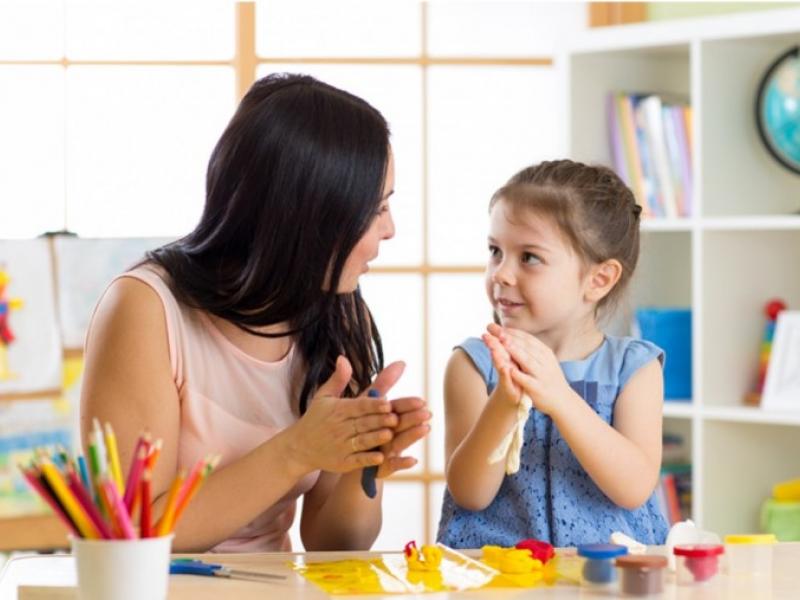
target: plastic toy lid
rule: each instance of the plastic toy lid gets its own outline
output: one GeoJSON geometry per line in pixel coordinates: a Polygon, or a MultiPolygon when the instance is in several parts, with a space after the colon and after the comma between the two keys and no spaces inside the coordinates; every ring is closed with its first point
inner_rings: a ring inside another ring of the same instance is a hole
{"type": "Polygon", "coordinates": [[[685,556],[694,558],[703,557],[716,556],[724,553],[724,546],[720,544],[692,544],[688,545],[678,545],[673,548],[673,553],[677,556],[685,556]]]}
{"type": "Polygon", "coordinates": [[[665,556],[655,555],[625,555],[616,559],[615,564],[617,567],[647,570],[655,570],[665,568],[669,562],[665,556]]]}
{"type": "Polygon", "coordinates": [[[774,544],[777,540],[775,534],[761,534],[741,535],[737,535],[726,535],[724,540],[726,544],[774,544]]]}
{"type": "Polygon", "coordinates": [[[626,547],[618,544],[605,544],[589,544],[579,545],[577,548],[578,555],[590,559],[608,559],[613,558],[627,554],[628,551],[626,547]]]}

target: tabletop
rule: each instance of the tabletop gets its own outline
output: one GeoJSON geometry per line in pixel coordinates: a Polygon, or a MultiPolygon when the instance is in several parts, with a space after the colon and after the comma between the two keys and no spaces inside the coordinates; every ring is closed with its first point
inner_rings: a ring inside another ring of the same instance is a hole
{"type": "MultiPolygon", "coordinates": [[[[310,553],[276,553],[221,555],[184,555],[243,569],[286,575],[286,579],[266,582],[235,580],[187,575],[170,576],[169,600],[234,598],[244,600],[277,596],[283,600],[315,600],[329,598],[326,593],[292,570],[290,563],[301,559],[308,562],[374,558],[394,553],[358,552],[314,552],[310,553]]],[[[800,598],[800,543],[782,543],[775,545],[772,579],[767,581],[729,581],[723,573],[708,584],[697,586],[676,586],[673,576],[667,576],[664,594],[647,597],[651,599],[677,600],[704,599],[780,600],[800,598]]],[[[0,574],[0,600],[74,600],[77,596],[75,586],[76,577],[73,558],[69,555],[38,555],[17,557],[8,561],[0,574]]],[[[617,592],[592,590],[559,581],[555,586],[526,589],[517,588],[472,590],[429,594],[409,594],[402,597],[417,597],[438,600],[472,599],[476,600],[525,599],[557,600],[623,597],[617,592]]],[[[398,594],[373,594],[359,597],[375,600],[398,598],[398,594]]],[[[660,549],[652,548],[647,551],[658,553],[660,549]]],[[[353,599],[358,596],[336,596],[353,599]]]]}

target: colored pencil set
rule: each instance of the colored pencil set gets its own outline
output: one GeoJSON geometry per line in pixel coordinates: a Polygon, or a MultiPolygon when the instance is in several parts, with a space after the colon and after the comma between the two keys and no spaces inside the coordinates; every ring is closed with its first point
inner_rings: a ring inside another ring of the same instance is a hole
{"type": "Polygon", "coordinates": [[[38,449],[29,466],[18,465],[24,477],[63,522],[74,536],[91,539],[133,539],[163,536],[171,533],[188,505],[204,481],[219,462],[219,456],[199,460],[188,474],[183,468],[175,478],[170,487],[166,506],[160,519],[153,521],[151,487],[152,474],[162,446],[161,439],[152,444],[149,434],[142,434],[137,441],[127,479],[123,482],[115,434],[109,422],[101,429],[99,421],[95,419],[88,449],[88,463],[81,454],[74,460],[62,447],[51,453],[44,449],[38,449]],[[139,528],[135,526],[137,513],[139,528]]]}

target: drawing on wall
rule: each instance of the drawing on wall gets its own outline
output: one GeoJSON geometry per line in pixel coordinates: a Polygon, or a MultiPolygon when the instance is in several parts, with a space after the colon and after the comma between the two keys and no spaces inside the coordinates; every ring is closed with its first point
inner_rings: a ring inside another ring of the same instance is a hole
{"type": "Polygon", "coordinates": [[[774,341],[761,404],[762,408],[771,409],[800,410],[800,311],[782,311],[777,318],[774,341]]]}
{"type": "Polygon", "coordinates": [[[82,239],[70,236],[58,236],[54,240],[59,290],[59,316],[64,347],[70,349],[82,348],[87,327],[96,303],[112,279],[142,260],[147,251],[173,241],[167,238],[82,239]]]}
{"type": "Polygon", "coordinates": [[[8,297],[7,293],[7,289],[10,278],[5,265],[0,263],[0,381],[13,379],[17,376],[10,368],[7,349],[15,339],[11,324],[12,319],[11,312],[22,308],[23,302],[21,298],[8,297]]]}
{"type": "Polygon", "coordinates": [[[59,389],[61,383],[62,351],[56,316],[56,304],[49,245],[46,239],[12,240],[0,241],[0,263],[5,264],[3,294],[8,304],[3,321],[2,365],[5,376],[0,377],[0,394],[40,392],[59,389]]]}

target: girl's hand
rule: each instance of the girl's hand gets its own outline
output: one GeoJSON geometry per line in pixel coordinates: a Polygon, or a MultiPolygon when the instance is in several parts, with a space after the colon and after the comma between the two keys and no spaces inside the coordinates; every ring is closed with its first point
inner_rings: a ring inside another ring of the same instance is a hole
{"type": "Polygon", "coordinates": [[[545,414],[550,415],[569,394],[573,393],[562,371],[558,360],[550,348],[534,336],[518,329],[506,328],[491,323],[488,328],[489,332],[498,339],[518,368],[511,368],[511,376],[514,382],[523,388],[532,400],[535,408],[545,414]]]}
{"type": "Polygon", "coordinates": [[[514,382],[511,373],[515,370],[520,370],[505,347],[504,347],[499,338],[489,332],[481,337],[490,350],[493,364],[498,373],[498,384],[494,393],[499,394],[510,403],[514,405],[519,404],[522,394],[522,390],[518,384],[514,382]]]}
{"type": "MultiPolygon", "coordinates": [[[[384,453],[384,461],[380,464],[377,475],[378,478],[385,478],[397,471],[407,469],[416,465],[417,461],[414,457],[402,456],[402,452],[429,433],[430,429],[428,423],[432,414],[427,410],[425,401],[418,397],[403,397],[391,400],[392,411],[398,418],[397,424],[393,427],[393,439],[379,448],[384,453]]],[[[377,376],[369,388],[379,392],[383,397],[393,387],[403,373],[405,366],[403,362],[398,361],[387,366],[377,376]]]]}
{"type": "MultiPolygon", "coordinates": [[[[291,466],[301,475],[317,470],[343,473],[362,467],[383,464],[385,455],[378,448],[394,439],[394,428],[398,426],[400,419],[392,410],[392,404],[384,398],[372,398],[365,395],[354,398],[342,398],[341,395],[351,379],[352,367],[343,355],[337,359],[335,372],[319,389],[309,404],[308,411],[286,431],[292,431],[288,460],[291,466]]],[[[389,376],[383,385],[386,391],[396,382],[399,375],[392,380],[389,376]]]]}

